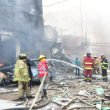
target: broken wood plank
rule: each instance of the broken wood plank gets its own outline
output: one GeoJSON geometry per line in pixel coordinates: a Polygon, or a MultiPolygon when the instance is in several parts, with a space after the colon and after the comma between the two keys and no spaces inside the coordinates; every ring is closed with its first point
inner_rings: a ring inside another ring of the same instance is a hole
{"type": "Polygon", "coordinates": [[[96,106],[79,106],[77,107],[69,107],[67,110],[77,109],[82,108],[96,108],[96,106]]]}
{"type": "Polygon", "coordinates": [[[53,100],[51,101],[62,106],[61,109],[62,107],[62,109],[66,107],[73,102],[73,99],[67,99],[61,98],[57,100],[53,100]],[[63,103],[60,101],[69,101],[64,103],[63,103]]]}

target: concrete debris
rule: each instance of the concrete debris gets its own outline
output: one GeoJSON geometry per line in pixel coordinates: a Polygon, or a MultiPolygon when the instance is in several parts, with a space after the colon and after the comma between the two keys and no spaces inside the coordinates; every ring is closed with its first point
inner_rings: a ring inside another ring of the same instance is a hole
{"type": "MultiPolygon", "coordinates": [[[[73,74],[68,73],[68,75],[63,75],[58,73],[58,77],[56,77],[55,77],[53,81],[52,80],[49,87],[47,90],[47,95],[50,99],[50,103],[47,105],[36,110],[89,110],[94,110],[98,109],[100,110],[108,107],[109,109],[110,107],[110,83],[108,82],[102,82],[102,80],[99,80],[93,79],[92,82],[86,82],[83,80],[84,76],[83,75],[79,76],[76,76],[73,74]],[[68,77],[72,76],[71,77],[71,78],[68,77]]],[[[17,89],[16,87],[13,87],[9,88],[0,88],[0,97],[2,101],[2,99],[6,100],[10,100],[15,99],[16,96],[17,98],[17,89]],[[1,94],[4,92],[5,92],[7,93],[1,94]],[[7,92],[5,91],[9,91],[11,92],[7,92]],[[12,92],[13,91],[15,92],[12,92]]],[[[27,107],[31,105],[33,101],[34,100],[30,99],[26,102],[19,102],[9,101],[15,105],[12,107],[18,106],[16,107],[23,106],[23,107],[25,106],[27,107]]],[[[39,94],[37,101],[35,102],[35,106],[38,106],[46,101],[46,98],[42,99],[40,95],[39,94]]],[[[37,93],[38,89],[39,86],[33,86],[31,91],[34,96],[37,93]]],[[[1,106],[1,101],[0,104],[1,106]]],[[[57,72],[56,75],[57,76],[57,72]]]]}
{"type": "Polygon", "coordinates": [[[96,104],[96,108],[100,110],[101,110],[101,104],[96,104]]]}

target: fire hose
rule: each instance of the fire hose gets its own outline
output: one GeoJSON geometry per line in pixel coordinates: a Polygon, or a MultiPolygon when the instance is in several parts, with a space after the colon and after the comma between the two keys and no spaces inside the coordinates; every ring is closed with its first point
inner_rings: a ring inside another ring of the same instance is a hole
{"type": "MultiPolygon", "coordinates": [[[[47,96],[45,97],[47,98],[46,102],[44,102],[41,104],[37,106],[33,106],[32,109],[36,109],[46,106],[50,101],[49,97],[47,96]]],[[[4,109],[2,110],[29,110],[31,106],[27,107],[16,107],[4,109]]]]}
{"type": "MultiPolygon", "coordinates": [[[[47,72],[45,72],[45,74],[39,88],[37,93],[31,106],[29,107],[19,107],[15,108],[3,109],[6,110],[11,110],[9,109],[14,110],[28,110],[40,108],[46,105],[50,102],[49,97],[46,96],[47,100],[46,102],[41,105],[37,106],[34,106],[35,103],[38,98],[39,94],[44,83],[47,72]]],[[[49,69],[49,68],[48,67],[48,69],[49,69]]]]}
{"type": "MultiPolygon", "coordinates": [[[[48,71],[46,71],[41,83],[37,93],[31,106],[29,110],[31,110],[33,107],[35,103],[38,98],[39,94],[44,83],[47,72],[48,71]]],[[[49,69],[49,68],[48,67],[48,69],[49,69]]]]}

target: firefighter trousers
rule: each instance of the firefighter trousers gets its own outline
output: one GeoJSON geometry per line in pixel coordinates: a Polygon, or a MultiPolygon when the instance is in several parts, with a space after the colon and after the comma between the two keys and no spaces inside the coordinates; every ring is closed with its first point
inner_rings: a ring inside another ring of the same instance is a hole
{"type": "Polygon", "coordinates": [[[90,70],[85,69],[85,80],[87,80],[87,76],[89,72],[89,80],[93,79],[92,78],[92,69],[90,70]]]}
{"type": "MultiPolygon", "coordinates": [[[[46,96],[47,92],[46,94],[46,89],[48,88],[50,80],[49,76],[48,75],[45,79],[44,83],[41,89],[41,97],[42,97],[46,96]]],[[[43,77],[42,78],[41,76],[40,81],[42,81],[43,77]]]]}
{"type": "Polygon", "coordinates": [[[107,81],[107,69],[102,69],[102,75],[103,81],[107,81]]]}
{"type": "Polygon", "coordinates": [[[26,97],[32,96],[31,95],[31,91],[29,85],[28,87],[28,82],[26,82],[18,81],[18,96],[19,98],[23,98],[24,96],[25,91],[26,93],[26,97]]]}
{"type": "Polygon", "coordinates": [[[83,74],[85,74],[85,67],[83,65],[83,74]]]}
{"type": "Polygon", "coordinates": [[[93,71],[96,76],[96,73],[101,74],[100,69],[99,67],[95,67],[93,71]]]}

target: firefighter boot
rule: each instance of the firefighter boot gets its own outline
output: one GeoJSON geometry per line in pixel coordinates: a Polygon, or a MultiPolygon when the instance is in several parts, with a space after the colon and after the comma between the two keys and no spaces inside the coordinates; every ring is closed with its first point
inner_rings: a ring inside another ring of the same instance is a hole
{"type": "Polygon", "coordinates": [[[44,91],[44,95],[46,98],[47,94],[46,89],[42,90],[44,91]]]}
{"type": "Polygon", "coordinates": [[[32,99],[30,98],[35,98],[35,96],[28,96],[27,98],[32,99]]]}
{"type": "Polygon", "coordinates": [[[87,82],[87,79],[83,80],[86,82],[87,82]]]}
{"type": "Polygon", "coordinates": [[[91,82],[91,78],[89,78],[89,82],[91,82]]]}
{"type": "Polygon", "coordinates": [[[103,78],[103,82],[107,82],[107,78],[103,78]]]}
{"type": "Polygon", "coordinates": [[[26,98],[19,98],[18,102],[19,101],[26,101],[26,98]]]}
{"type": "Polygon", "coordinates": [[[87,78],[85,78],[84,81],[87,82],[87,78]]]}
{"type": "Polygon", "coordinates": [[[104,77],[104,82],[107,82],[108,80],[107,76],[105,79],[104,77]]]}
{"type": "Polygon", "coordinates": [[[52,75],[50,78],[50,81],[52,81],[52,75]]]}
{"type": "Polygon", "coordinates": [[[88,81],[91,82],[91,80],[88,81]]]}

